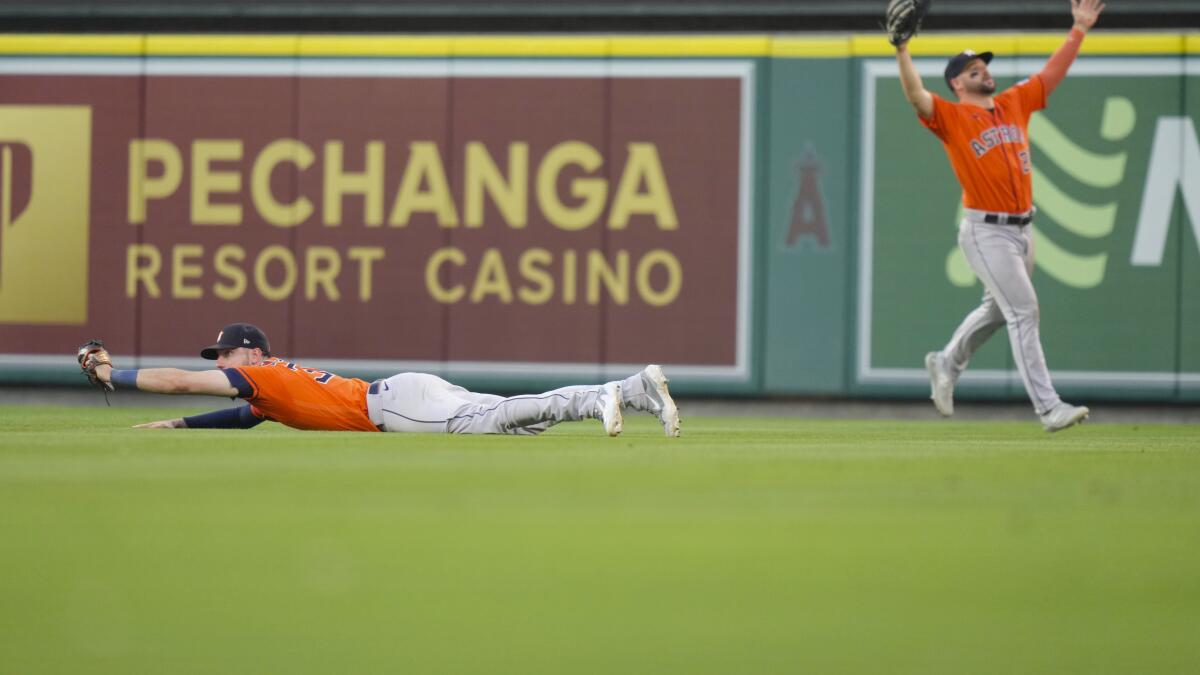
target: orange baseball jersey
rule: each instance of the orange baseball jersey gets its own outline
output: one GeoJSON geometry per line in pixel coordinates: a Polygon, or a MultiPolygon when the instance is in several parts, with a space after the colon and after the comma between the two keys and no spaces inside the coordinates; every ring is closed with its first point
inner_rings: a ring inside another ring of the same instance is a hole
{"type": "Polygon", "coordinates": [[[238,391],[238,396],[248,401],[254,414],[290,427],[305,430],[357,431],[380,431],[369,419],[365,397],[369,386],[364,380],[340,377],[330,372],[308,368],[277,358],[271,358],[258,365],[229,368],[223,370],[238,391]]]}
{"type": "Polygon", "coordinates": [[[964,207],[983,211],[1018,214],[1028,212],[1032,207],[1032,172],[1027,127],[1032,113],[1045,107],[1047,94],[1041,75],[1035,75],[993,97],[994,109],[990,110],[969,104],[950,102],[933,93],[934,111],[930,120],[918,116],[922,124],[933,132],[942,142],[963,192],[964,207]]]}

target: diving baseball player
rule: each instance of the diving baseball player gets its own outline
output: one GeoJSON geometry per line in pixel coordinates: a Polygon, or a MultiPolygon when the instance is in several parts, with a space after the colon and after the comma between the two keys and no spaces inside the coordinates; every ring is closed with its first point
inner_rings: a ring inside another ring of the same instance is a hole
{"type": "Polygon", "coordinates": [[[201,350],[201,357],[216,361],[217,370],[199,372],[167,368],[115,370],[102,343],[93,340],[79,349],[78,362],[90,381],[108,390],[130,388],[164,394],[198,394],[245,399],[249,404],[200,415],[141,424],[138,428],[249,428],[269,419],[297,429],[343,431],[434,432],[473,434],[537,434],[560,422],[599,418],[608,436],[619,436],[623,427],[622,407],[648,412],[659,418],[668,437],[680,436],[680,418],[661,367],[654,364],[623,380],[594,385],[570,386],[539,394],[507,397],[471,392],[428,373],[402,373],[370,383],[272,357],[266,334],[251,324],[237,323],[224,327],[215,344],[201,350]]]}
{"type": "Polygon", "coordinates": [[[985,288],[981,305],[967,315],[942,351],[930,352],[925,358],[935,406],[943,416],[953,414],[953,387],[973,354],[1001,325],[1007,324],[1014,360],[1033,406],[1047,432],[1061,430],[1087,419],[1090,409],[1063,402],[1052,385],[1039,336],[1039,307],[1031,276],[1034,268],[1033,209],[1030,150],[1027,127],[1032,112],[1042,109],[1076,57],[1086,32],[1094,25],[1105,6],[1098,0],[1072,0],[1073,26],[1064,43],[1052,55],[1040,72],[999,94],[987,67],[994,55],[990,52],[965,51],[950,59],[944,71],[945,82],[958,99],[956,104],[926,90],[910,56],[907,38],[894,39],[903,93],[917,112],[920,122],[941,140],[963,192],[964,217],[959,228],[958,245],[985,288]]]}

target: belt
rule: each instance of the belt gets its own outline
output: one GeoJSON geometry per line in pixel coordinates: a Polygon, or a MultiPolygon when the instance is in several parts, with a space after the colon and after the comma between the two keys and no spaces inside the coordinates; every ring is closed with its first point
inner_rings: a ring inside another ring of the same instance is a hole
{"type": "Polygon", "coordinates": [[[368,393],[373,395],[378,393],[382,380],[376,380],[370,384],[368,389],[368,393]]]}
{"type": "Polygon", "coordinates": [[[1030,224],[1033,218],[1032,214],[1025,214],[1019,215],[1000,213],[988,213],[983,216],[983,222],[991,224],[1022,226],[1030,224]]]}

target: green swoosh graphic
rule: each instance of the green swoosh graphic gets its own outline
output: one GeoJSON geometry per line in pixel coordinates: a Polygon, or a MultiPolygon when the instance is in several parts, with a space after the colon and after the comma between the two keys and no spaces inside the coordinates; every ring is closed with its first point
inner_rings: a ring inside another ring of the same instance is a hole
{"type": "Polygon", "coordinates": [[[1082,289],[1093,288],[1103,281],[1108,254],[1104,253],[1089,256],[1073,254],[1060,247],[1035,227],[1034,236],[1037,266],[1053,278],[1071,287],[1082,289]]]}
{"type": "Polygon", "coordinates": [[[1110,96],[1106,99],[1104,110],[1102,114],[1101,134],[1104,139],[1111,141],[1119,141],[1124,139],[1132,132],[1136,125],[1137,114],[1135,106],[1130,99],[1120,96],[1110,96]]]}
{"type": "Polygon", "coordinates": [[[1118,185],[1123,178],[1127,153],[1117,153],[1110,155],[1104,155],[1086,150],[1069,139],[1052,123],[1042,115],[1031,117],[1029,125],[1030,142],[1076,180],[1093,187],[1108,188],[1118,185]]]}
{"type": "Polygon", "coordinates": [[[1099,238],[1111,234],[1114,228],[1117,209],[1116,201],[1096,206],[1085,204],[1069,196],[1035,168],[1032,175],[1033,189],[1039,209],[1061,224],[1064,229],[1079,236],[1090,238],[1099,238]]]}
{"type": "Polygon", "coordinates": [[[959,247],[955,246],[949,253],[946,260],[946,274],[949,281],[956,287],[966,288],[975,284],[977,280],[976,276],[966,260],[964,255],[959,247]]]}
{"type": "MultiPolygon", "coordinates": [[[[960,248],[956,245],[952,248],[947,256],[945,269],[947,278],[955,287],[969,287],[975,284],[977,280],[973,270],[969,266],[960,248]]],[[[964,207],[960,200],[954,220],[956,231],[964,216],[964,207]]]]}
{"type": "MultiPolygon", "coordinates": [[[[1058,246],[1035,227],[1034,234],[1037,267],[1053,278],[1073,288],[1087,289],[1096,287],[1103,281],[1107,260],[1107,253],[1087,256],[1073,254],[1058,246]]],[[[977,278],[960,249],[956,245],[947,255],[945,265],[947,279],[956,287],[965,288],[975,285],[977,278]]]]}

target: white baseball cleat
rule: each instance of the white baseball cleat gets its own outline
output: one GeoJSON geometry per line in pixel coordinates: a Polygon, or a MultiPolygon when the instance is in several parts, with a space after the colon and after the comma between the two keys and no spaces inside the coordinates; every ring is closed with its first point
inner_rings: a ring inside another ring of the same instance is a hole
{"type": "Polygon", "coordinates": [[[1061,401],[1054,408],[1040,416],[1043,426],[1047,432],[1055,432],[1083,422],[1089,417],[1090,409],[1084,406],[1075,406],[1061,401]]]}
{"type": "Polygon", "coordinates": [[[945,367],[939,352],[930,352],[925,357],[925,364],[930,377],[931,385],[931,399],[939,413],[943,416],[948,417],[953,415],[953,394],[955,383],[954,379],[945,367]]]}
{"type": "Polygon", "coordinates": [[[660,365],[648,365],[640,374],[644,388],[652,403],[652,411],[662,423],[666,437],[680,437],[680,417],[678,409],[669,392],[668,386],[669,382],[660,365]]]}
{"type": "Polygon", "coordinates": [[[620,384],[614,381],[604,384],[597,402],[599,416],[603,424],[605,432],[610,437],[618,436],[622,432],[623,424],[623,419],[621,411],[622,405],[622,398],[620,384]]]}

